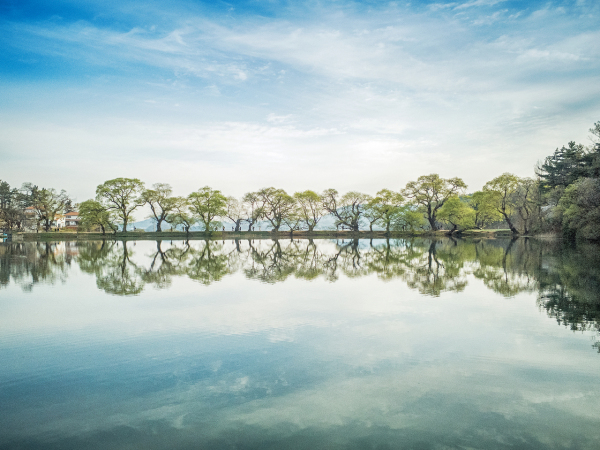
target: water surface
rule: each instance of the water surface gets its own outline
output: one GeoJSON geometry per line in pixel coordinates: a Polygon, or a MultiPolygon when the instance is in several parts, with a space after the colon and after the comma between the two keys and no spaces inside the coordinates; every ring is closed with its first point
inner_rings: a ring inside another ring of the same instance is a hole
{"type": "Polygon", "coordinates": [[[597,342],[600,312],[600,253],[595,246],[569,247],[563,244],[522,238],[514,240],[398,240],[176,241],[17,243],[0,246],[0,449],[49,449],[238,449],[533,448],[597,448],[600,441],[600,358],[597,342]]]}

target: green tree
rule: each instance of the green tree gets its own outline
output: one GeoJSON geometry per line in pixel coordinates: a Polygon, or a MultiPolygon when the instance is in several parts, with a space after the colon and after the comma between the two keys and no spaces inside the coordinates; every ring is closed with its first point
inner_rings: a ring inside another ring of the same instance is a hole
{"type": "Polygon", "coordinates": [[[67,208],[71,205],[71,200],[63,189],[59,192],[52,188],[43,188],[39,190],[36,190],[33,196],[33,206],[38,224],[41,224],[45,231],[49,231],[51,229],[53,221],[54,221],[58,213],[64,213],[67,208]]]}
{"type": "Polygon", "coordinates": [[[334,189],[328,189],[321,195],[324,209],[335,217],[336,221],[336,225],[348,226],[353,231],[359,231],[360,222],[368,200],[368,195],[354,191],[348,192],[339,199],[339,192],[334,189]]]}
{"type": "Polygon", "coordinates": [[[105,182],[97,187],[96,192],[96,199],[104,205],[110,210],[115,212],[122,222],[123,231],[127,231],[127,227],[130,220],[133,220],[132,213],[134,210],[144,205],[145,201],[141,195],[144,190],[144,183],[136,178],[116,178],[105,182]]]}
{"type": "Polygon", "coordinates": [[[171,213],[166,217],[165,221],[170,224],[174,227],[182,226],[185,232],[189,233],[191,227],[196,223],[198,219],[190,212],[189,207],[189,202],[187,198],[181,197],[174,197],[175,201],[175,204],[171,213]]]}
{"type": "Polygon", "coordinates": [[[22,228],[25,218],[24,209],[21,201],[21,196],[18,189],[10,187],[8,183],[0,180],[0,229],[5,229],[10,230],[22,228]]]}
{"type": "Polygon", "coordinates": [[[564,194],[559,201],[559,208],[562,213],[562,219],[563,231],[567,237],[572,238],[596,240],[600,240],[600,179],[596,178],[583,178],[567,187],[564,194]]]}
{"type": "Polygon", "coordinates": [[[81,203],[79,209],[80,227],[85,230],[90,230],[96,227],[100,227],[103,235],[106,234],[106,229],[109,229],[115,233],[118,229],[117,225],[114,223],[113,212],[109,210],[106,206],[95,200],[90,199],[81,203]]]}
{"type": "Polygon", "coordinates": [[[515,192],[513,201],[525,234],[528,234],[534,221],[540,214],[540,210],[539,183],[530,178],[523,178],[518,189],[515,192]]]}
{"type": "Polygon", "coordinates": [[[273,228],[273,231],[277,232],[284,221],[294,211],[296,203],[293,197],[289,195],[282,189],[277,189],[273,187],[270,187],[259,190],[257,194],[261,202],[262,217],[269,221],[273,228]]]}
{"type": "Polygon", "coordinates": [[[237,232],[241,231],[241,224],[245,219],[246,215],[245,214],[244,207],[242,202],[235,198],[231,196],[227,198],[225,210],[225,216],[233,222],[235,226],[234,231],[237,232]]]}
{"type": "Polygon", "coordinates": [[[377,222],[381,224],[386,231],[386,233],[389,233],[394,223],[403,211],[402,207],[404,200],[404,198],[401,193],[397,193],[387,189],[381,189],[371,201],[372,208],[376,210],[379,216],[377,222]]]}
{"type": "Polygon", "coordinates": [[[488,191],[478,191],[467,197],[470,205],[473,209],[475,213],[474,222],[475,227],[480,229],[484,228],[491,223],[501,220],[502,216],[495,207],[494,194],[488,191]]]}
{"type": "Polygon", "coordinates": [[[508,173],[504,173],[485,184],[483,190],[490,195],[490,200],[496,209],[503,217],[513,234],[519,234],[511,219],[516,210],[517,206],[517,199],[516,194],[522,185],[522,180],[515,175],[508,173]]]}
{"type": "Polygon", "coordinates": [[[248,231],[252,231],[252,228],[257,221],[263,216],[263,209],[261,205],[261,197],[255,192],[249,192],[251,193],[246,193],[242,199],[242,206],[244,213],[245,220],[248,224],[248,231]]]}
{"type": "Polygon", "coordinates": [[[149,206],[152,213],[149,217],[156,219],[156,232],[162,232],[162,223],[172,211],[173,212],[179,199],[171,196],[172,192],[172,189],[170,185],[165,183],[157,183],[153,185],[153,189],[144,190],[142,194],[142,198],[149,206]]]}
{"type": "Polygon", "coordinates": [[[413,203],[422,207],[432,230],[437,230],[437,214],[439,210],[449,198],[458,195],[468,187],[463,180],[457,177],[448,179],[443,179],[437,173],[420,177],[415,181],[410,181],[402,192],[404,196],[412,200],[413,203]]]}
{"type": "Polygon", "coordinates": [[[438,219],[442,222],[452,225],[452,229],[449,231],[449,235],[455,232],[459,229],[466,229],[473,228],[475,225],[475,212],[467,203],[462,201],[457,195],[449,198],[439,210],[438,215],[438,219]]]}
{"type": "Polygon", "coordinates": [[[542,182],[541,185],[545,193],[557,187],[565,187],[573,183],[579,178],[587,176],[591,163],[590,155],[587,154],[586,149],[582,144],[576,144],[573,140],[565,146],[556,149],[552,156],[548,156],[542,164],[538,167],[536,171],[542,182]]]}
{"type": "Polygon", "coordinates": [[[209,232],[213,231],[221,224],[213,219],[226,216],[226,212],[227,198],[218,190],[206,186],[192,193],[188,197],[190,212],[204,225],[204,231],[209,232]]]}
{"type": "Polygon", "coordinates": [[[316,192],[309,190],[301,192],[295,192],[294,197],[298,206],[298,213],[302,222],[305,224],[309,232],[312,232],[320,220],[323,216],[323,208],[320,196],[316,192]]]}
{"type": "Polygon", "coordinates": [[[405,205],[400,207],[394,218],[391,229],[395,230],[408,231],[414,231],[424,227],[427,224],[422,212],[415,209],[414,205],[405,205]]]}

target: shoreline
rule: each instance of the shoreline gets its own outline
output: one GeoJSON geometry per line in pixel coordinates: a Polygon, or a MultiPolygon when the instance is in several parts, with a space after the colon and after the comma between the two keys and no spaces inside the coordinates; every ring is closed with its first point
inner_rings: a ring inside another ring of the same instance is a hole
{"type": "MultiPolygon", "coordinates": [[[[172,231],[154,232],[134,231],[104,234],[97,232],[62,232],[16,233],[12,235],[12,242],[91,240],[224,240],[249,239],[271,239],[275,240],[296,239],[380,239],[413,238],[423,237],[428,238],[456,237],[503,238],[514,236],[509,230],[470,230],[459,233],[448,234],[448,230],[413,232],[394,231],[389,233],[382,231],[334,231],[320,230],[311,232],[305,231],[296,231],[292,233],[285,231],[274,232],[270,231],[216,231],[209,233],[195,231],[195,232],[172,231]]],[[[533,237],[529,235],[516,235],[516,237],[533,237]]]]}

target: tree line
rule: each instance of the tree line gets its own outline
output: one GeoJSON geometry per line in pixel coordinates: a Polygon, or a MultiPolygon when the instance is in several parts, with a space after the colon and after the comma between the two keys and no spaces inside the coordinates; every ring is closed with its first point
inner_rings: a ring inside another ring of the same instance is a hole
{"type": "Polygon", "coordinates": [[[97,186],[96,197],[76,205],[65,192],[26,183],[19,189],[13,188],[0,180],[0,226],[9,230],[43,229],[50,230],[56,215],[75,209],[79,211],[81,229],[115,233],[120,230],[127,231],[137,209],[147,205],[151,212],[149,217],[155,220],[157,233],[166,225],[189,232],[196,224],[209,233],[218,229],[227,221],[233,224],[232,231],[252,230],[258,222],[266,222],[272,231],[314,231],[325,215],[333,217],[335,227],[355,231],[378,228],[386,231],[447,230],[451,234],[474,228],[483,229],[503,223],[515,234],[562,230],[568,238],[600,239],[600,125],[598,121],[590,131],[595,139],[592,147],[572,142],[556,150],[535,168],[536,178],[522,178],[510,173],[505,173],[487,182],[481,190],[467,195],[467,186],[461,178],[443,178],[436,174],[421,176],[398,191],[382,189],[373,196],[353,190],[342,195],[333,188],[319,193],[309,190],[289,194],[283,189],[270,187],[247,193],[241,198],[226,196],[219,190],[206,186],[186,196],[174,196],[170,184],[157,183],[148,188],[138,178],[115,178],[97,186]]]}

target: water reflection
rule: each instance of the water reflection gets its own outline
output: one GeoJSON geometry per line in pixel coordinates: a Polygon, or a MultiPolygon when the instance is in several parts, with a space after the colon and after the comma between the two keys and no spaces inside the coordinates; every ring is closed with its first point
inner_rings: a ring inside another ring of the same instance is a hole
{"type": "Polygon", "coordinates": [[[565,247],[561,244],[521,238],[514,240],[281,240],[16,243],[0,246],[0,302],[2,309],[0,357],[0,448],[183,448],[311,448],[583,448],[596,449],[599,438],[600,390],[597,383],[600,360],[589,348],[590,340],[599,330],[600,255],[596,246],[565,247]],[[561,329],[553,321],[578,332],[561,329]]]}
{"type": "Polygon", "coordinates": [[[560,243],[521,238],[486,240],[425,239],[316,241],[311,240],[156,241],[149,252],[147,243],[116,241],[59,242],[49,243],[13,243],[0,246],[0,286],[6,286],[11,282],[30,292],[37,283],[54,283],[66,280],[71,264],[77,264],[82,271],[95,276],[97,287],[109,294],[125,296],[140,294],[148,285],[159,289],[169,288],[174,277],[187,277],[204,285],[215,283],[232,273],[241,272],[248,278],[267,283],[279,283],[291,277],[307,280],[322,277],[334,283],[341,275],[352,278],[374,275],[384,281],[400,278],[409,287],[424,295],[437,296],[447,291],[460,292],[467,286],[469,274],[481,280],[488,289],[508,297],[524,292],[539,292],[538,304],[560,323],[576,330],[599,329],[600,305],[600,254],[593,245],[584,245],[577,248],[565,246],[560,243]]]}

